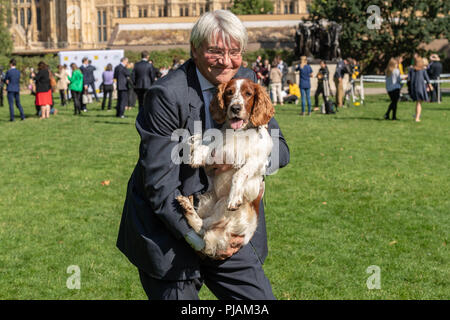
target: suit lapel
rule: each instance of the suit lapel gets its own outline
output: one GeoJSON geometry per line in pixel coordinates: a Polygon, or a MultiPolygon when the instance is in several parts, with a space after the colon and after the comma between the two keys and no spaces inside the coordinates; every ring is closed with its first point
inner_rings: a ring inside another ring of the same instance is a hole
{"type": "Polygon", "coordinates": [[[189,106],[190,110],[187,121],[187,128],[192,136],[195,132],[194,123],[196,121],[202,121],[202,133],[205,129],[205,120],[204,103],[203,96],[199,81],[196,72],[196,68],[194,63],[191,59],[187,64],[186,69],[188,88],[188,92],[189,106]]]}

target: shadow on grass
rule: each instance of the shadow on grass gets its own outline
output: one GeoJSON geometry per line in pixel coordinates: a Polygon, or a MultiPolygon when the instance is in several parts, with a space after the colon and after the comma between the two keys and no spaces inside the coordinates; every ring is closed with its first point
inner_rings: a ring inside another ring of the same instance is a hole
{"type": "Polygon", "coordinates": [[[134,127],[134,121],[133,123],[127,122],[120,122],[104,121],[94,121],[94,123],[108,124],[121,125],[133,125],[134,127]]]}
{"type": "Polygon", "coordinates": [[[370,117],[336,117],[335,120],[360,120],[377,121],[388,121],[382,118],[383,117],[378,118],[370,117]]]}
{"type": "Polygon", "coordinates": [[[434,104],[431,106],[423,106],[423,109],[431,111],[448,111],[450,110],[450,106],[448,105],[446,106],[441,104],[441,105],[434,104]]]}

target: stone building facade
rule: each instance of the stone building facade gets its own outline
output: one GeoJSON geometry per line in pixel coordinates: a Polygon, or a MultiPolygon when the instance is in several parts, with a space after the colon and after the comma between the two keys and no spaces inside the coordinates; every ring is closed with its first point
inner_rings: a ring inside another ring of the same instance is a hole
{"type": "MultiPolygon", "coordinates": [[[[186,21],[193,21],[205,11],[230,8],[233,3],[229,0],[11,0],[12,20],[11,31],[14,42],[14,52],[19,53],[53,52],[61,50],[92,49],[102,49],[115,46],[114,41],[121,24],[130,24],[130,20],[135,24],[168,24],[186,21]]],[[[284,16],[301,15],[307,15],[307,3],[311,0],[274,0],[274,15],[284,16]]]]}

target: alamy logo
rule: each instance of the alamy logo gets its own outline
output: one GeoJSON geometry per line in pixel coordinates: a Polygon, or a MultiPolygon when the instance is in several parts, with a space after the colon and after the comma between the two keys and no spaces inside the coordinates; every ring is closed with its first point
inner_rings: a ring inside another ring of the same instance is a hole
{"type": "Polygon", "coordinates": [[[380,29],[381,27],[382,22],[380,6],[379,8],[377,5],[370,5],[367,9],[366,13],[371,14],[366,23],[368,29],[380,29]]]}
{"type": "MultiPolygon", "coordinates": [[[[194,135],[193,137],[187,129],[178,129],[173,132],[171,137],[171,141],[178,142],[171,150],[171,160],[173,164],[177,165],[190,163],[190,144],[200,143],[207,145],[215,151],[207,157],[206,164],[235,164],[240,163],[240,159],[233,159],[235,153],[231,152],[226,153],[222,152],[224,140],[232,141],[235,133],[233,129],[226,129],[225,136],[221,130],[212,128],[207,130],[202,134],[202,121],[194,121],[194,135]]],[[[272,139],[273,145],[272,151],[266,170],[267,175],[276,173],[279,166],[279,143],[280,133],[279,129],[271,129],[269,133],[272,139]]],[[[260,151],[252,145],[249,138],[240,140],[248,144],[239,150],[251,150],[256,153],[260,151]]],[[[239,134],[246,135],[250,135],[250,131],[243,131],[239,134]]]]}
{"type": "Polygon", "coordinates": [[[366,285],[369,290],[377,289],[381,289],[381,271],[380,267],[375,265],[371,265],[366,269],[366,273],[370,274],[372,275],[367,278],[366,285]]]}
{"type": "Polygon", "coordinates": [[[76,289],[78,290],[81,289],[81,271],[79,266],[77,265],[70,265],[67,269],[67,273],[72,275],[71,276],[67,278],[66,284],[67,288],[71,290],[76,289]]]}

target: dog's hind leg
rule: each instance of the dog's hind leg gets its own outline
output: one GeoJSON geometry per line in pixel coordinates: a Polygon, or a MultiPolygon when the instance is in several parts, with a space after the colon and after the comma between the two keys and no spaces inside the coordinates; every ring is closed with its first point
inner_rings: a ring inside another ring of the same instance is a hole
{"type": "Polygon", "coordinates": [[[200,218],[191,202],[188,197],[182,196],[178,196],[176,199],[183,209],[184,210],[184,214],[189,224],[194,230],[197,234],[203,235],[204,231],[203,229],[202,231],[203,224],[203,220],[200,218]]]}

